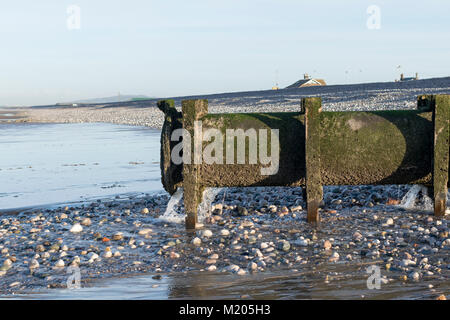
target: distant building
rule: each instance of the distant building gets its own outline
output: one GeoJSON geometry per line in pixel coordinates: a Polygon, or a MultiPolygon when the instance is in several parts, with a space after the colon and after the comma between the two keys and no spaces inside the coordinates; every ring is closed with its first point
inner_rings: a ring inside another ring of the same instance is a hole
{"type": "Polygon", "coordinates": [[[286,88],[286,89],[295,88],[307,87],[314,86],[325,86],[326,84],[326,82],[322,79],[311,78],[308,74],[304,74],[304,78],[298,81],[287,87],[286,88]]]}
{"type": "Polygon", "coordinates": [[[416,73],[415,77],[406,77],[405,79],[403,72],[400,76],[400,81],[408,81],[419,80],[418,73],[416,73]]]}

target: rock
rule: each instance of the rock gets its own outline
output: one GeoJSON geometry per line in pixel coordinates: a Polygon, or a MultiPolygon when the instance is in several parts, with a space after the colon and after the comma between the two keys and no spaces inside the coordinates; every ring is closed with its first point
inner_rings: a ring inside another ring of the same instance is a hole
{"type": "Polygon", "coordinates": [[[247,273],[247,271],[243,269],[239,269],[237,272],[237,275],[246,275],[247,273]]]}
{"type": "Polygon", "coordinates": [[[75,256],[71,263],[71,266],[79,266],[81,262],[81,258],[80,260],[79,256],[75,256]]]}
{"type": "Polygon", "coordinates": [[[218,268],[214,265],[211,265],[207,267],[206,270],[212,272],[212,271],[216,271],[217,269],[218,268]]]}
{"type": "Polygon", "coordinates": [[[92,223],[90,218],[84,218],[81,223],[81,225],[86,226],[90,226],[92,223]]]}
{"type": "Polygon", "coordinates": [[[196,246],[200,246],[202,242],[200,238],[196,237],[190,242],[196,246]]]}
{"type": "Polygon", "coordinates": [[[212,237],[213,234],[211,230],[203,230],[202,235],[204,237],[208,237],[206,238],[212,237]]]}
{"type": "Polygon", "coordinates": [[[363,236],[360,234],[362,233],[356,232],[353,234],[353,239],[357,241],[358,241],[362,240],[363,236]]]}
{"type": "Polygon", "coordinates": [[[39,266],[40,266],[38,261],[36,259],[32,259],[29,265],[29,268],[32,270],[39,268],[39,266]]]}
{"type": "Polygon", "coordinates": [[[176,259],[180,258],[180,254],[177,253],[172,251],[171,253],[170,251],[170,258],[172,259],[176,259]]]}
{"type": "Polygon", "coordinates": [[[70,231],[70,232],[74,233],[78,233],[82,232],[83,228],[79,223],[74,224],[71,228],[70,231]]]}
{"type": "Polygon", "coordinates": [[[294,243],[295,244],[299,246],[303,246],[304,247],[308,246],[309,242],[305,239],[300,239],[302,238],[295,240],[294,243]]]}
{"type": "Polygon", "coordinates": [[[236,265],[230,265],[224,269],[227,271],[237,273],[235,272],[239,271],[240,267],[236,265]]]}
{"type": "MultiPolygon", "coordinates": [[[[447,300],[445,295],[441,295],[437,297],[436,300],[441,300],[442,301],[447,300]]],[[[448,210],[447,208],[446,213],[448,210]]]]}
{"type": "Polygon", "coordinates": [[[141,214],[149,214],[149,209],[148,208],[144,208],[141,210],[141,214]]]}
{"type": "Polygon", "coordinates": [[[331,256],[329,260],[331,262],[335,262],[339,260],[340,254],[339,256],[338,252],[334,251],[331,256]]]}
{"type": "Polygon", "coordinates": [[[239,216],[246,216],[248,215],[248,211],[245,207],[239,206],[237,208],[237,212],[239,216]]]}
{"type": "Polygon", "coordinates": [[[88,263],[92,263],[98,259],[99,259],[99,255],[93,252],[89,253],[88,256],[89,258],[88,263]]]}
{"type": "Polygon", "coordinates": [[[420,278],[420,274],[417,272],[413,272],[409,274],[409,278],[414,279],[412,280],[418,281],[420,278]]]}
{"type": "Polygon", "coordinates": [[[108,246],[105,250],[105,251],[103,255],[104,258],[111,258],[113,255],[110,248],[108,246]]]}
{"type": "Polygon", "coordinates": [[[208,258],[209,259],[217,260],[219,257],[219,255],[215,253],[215,254],[210,255],[208,258]]]}
{"type": "Polygon", "coordinates": [[[123,234],[122,232],[118,232],[114,234],[112,238],[112,240],[117,241],[119,241],[123,239],[123,234]]]}
{"type": "Polygon", "coordinates": [[[302,211],[303,209],[301,205],[296,206],[292,207],[291,206],[291,210],[292,212],[297,211],[302,211]]]}
{"type": "Polygon", "coordinates": [[[11,267],[12,263],[13,263],[11,259],[7,258],[9,259],[5,259],[4,263],[3,261],[3,266],[5,267],[9,267],[7,268],[11,267]]]}
{"type": "Polygon", "coordinates": [[[265,249],[269,247],[269,246],[266,242],[262,242],[260,245],[261,250],[262,249],[265,249]]]}
{"type": "Polygon", "coordinates": [[[406,267],[411,265],[415,265],[416,263],[413,261],[409,259],[403,259],[400,264],[402,267],[406,267]]]}
{"type": "Polygon", "coordinates": [[[212,214],[215,215],[222,215],[223,211],[223,205],[221,204],[217,204],[213,207],[212,212],[212,214]]]}
{"type": "Polygon", "coordinates": [[[60,259],[55,263],[55,267],[57,268],[61,268],[65,266],[65,264],[63,260],[61,259],[60,259]]]}
{"type": "Polygon", "coordinates": [[[394,220],[392,218],[388,218],[385,223],[384,225],[389,226],[394,224],[394,220]]]}
{"type": "Polygon", "coordinates": [[[250,262],[247,267],[248,270],[253,271],[257,270],[258,266],[255,262],[250,262]]]}
{"type": "Polygon", "coordinates": [[[325,240],[324,243],[324,249],[326,250],[330,250],[332,246],[331,242],[329,240],[325,240]]]}
{"type": "Polygon", "coordinates": [[[229,236],[230,234],[229,230],[225,229],[222,229],[220,232],[221,236],[229,236]]]}
{"type": "Polygon", "coordinates": [[[285,251],[285,252],[289,251],[291,246],[290,247],[290,243],[286,240],[285,240],[278,242],[278,249],[281,250],[285,251]]]}
{"type": "Polygon", "coordinates": [[[145,229],[141,229],[138,233],[139,235],[143,235],[144,236],[149,234],[152,233],[152,229],[148,228],[143,228],[145,229]]]}

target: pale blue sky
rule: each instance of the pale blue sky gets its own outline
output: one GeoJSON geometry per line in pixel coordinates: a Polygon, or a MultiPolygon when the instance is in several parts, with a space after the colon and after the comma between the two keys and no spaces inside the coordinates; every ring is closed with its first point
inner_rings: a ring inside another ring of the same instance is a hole
{"type": "Polygon", "coordinates": [[[324,79],[330,84],[383,81],[398,79],[400,70],[409,76],[417,72],[424,78],[450,75],[450,0],[415,1],[395,0],[384,1],[372,0],[325,0],[321,1],[281,0],[250,1],[242,0],[163,1],[115,0],[35,0],[1,1],[0,20],[0,105],[32,105],[116,95],[119,91],[123,94],[142,94],[159,97],[268,89],[275,85],[277,69],[279,86],[283,87],[295,82],[306,72],[324,79]],[[77,4],[81,9],[81,30],[69,30],[66,26],[68,5],[77,4]],[[369,5],[378,5],[381,10],[381,30],[369,30],[365,24],[369,16],[366,12],[369,5]]]}

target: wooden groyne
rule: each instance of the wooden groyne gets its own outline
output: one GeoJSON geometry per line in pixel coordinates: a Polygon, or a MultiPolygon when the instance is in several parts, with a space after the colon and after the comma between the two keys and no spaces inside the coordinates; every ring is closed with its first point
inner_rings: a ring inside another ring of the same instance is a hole
{"type": "Polygon", "coordinates": [[[323,112],[321,98],[304,98],[299,105],[299,112],[266,113],[208,114],[208,100],[182,100],[182,112],[177,111],[172,100],[158,101],[158,107],[166,114],[161,136],[161,169],[164,188],[172,195],[178,187],[183,186],[187,228],[195,228],[198,206],[202,198],[203,190],[208,187],[289,186],[302,186],[306,188],[307,213],[309,222],[319,222],[318,210],[323,196],[322,185],[422,184],[432,188],[435,215],[444,216],[446,207],[446,197],[449,178],[450,95],[419,95],[417,110],[360,112],[323,112]],[[278,151],[277,171],[267,174],[268,163],[255,155],[255,151],[261,156],[261,149],[266,148],[274,139],[278,140],[277,150],[269,148],[265,155],[278,151]],[[202,154],[215,142],[213,161],[203,161],[202,154]],[[239,159],[237,143],[243,134],[245,153],[244,159],[239,159]],[[173,155],[183,155],[183,162],[173,160],[173,155]],[[223,148],[219,153],[217,146],[218,138],[223,148]],[[261,138],[260,132],[268,132],[265,140],[261,138]],[[229,131],[236,135],[230,139],[226,137],[229,131]],[[208,130],[215,133],[213,139],[207,134],[208,130]],[[256,132],[256,150],[252,145],[256,132]],[[183,139],[183,148],[180,154],[180,143],[183,139]],[[173,135],[181,130],[182,134],[173,135]],[[230,161],[230,154],[235,161],[230,161]]]}

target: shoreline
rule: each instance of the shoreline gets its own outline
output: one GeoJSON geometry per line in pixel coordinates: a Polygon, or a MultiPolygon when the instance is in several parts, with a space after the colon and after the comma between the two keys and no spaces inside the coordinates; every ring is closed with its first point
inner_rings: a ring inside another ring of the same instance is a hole
{"type": "MultiPolygon", "coordinates": [[[[363,111],[386,110],[406,110],[417,109],[417,96],[424,94],[450,94],[450,77],[403,82],[370,83],[289,89],[228,93],[186,97],[177,97],[173,98],[178,109],[180,109],[182,100],[205,98],[209,100],[209,113],[252,112],[292,112],[299,111],[301,98],[308,96],[322,96],[324,111],[363,111]]],[[[164,119],[163,113],[156,108],[157,99],[144,101],[101,104],[86,104],[75,107],[69,105],[65,106],[55,105],[14,108],[14,112],[24,116],[15,122],[47,123],[80,123],[101,122],[139,126],[145,126],[157,129],[161,129],[164,119]]],[[[13,109],[7,109],[9,113],[13,109]]]]}
{"type": "MultiPolygon", "coordinates": [[[[450,246],[448,214],[437,220],[426,207],[427,199],[423,192],[416,193],[414,210],[406,210],[398,205],[411,186],[325,186],[324,191],[324,207],[321,211],[322,223],[317,229],[307,223],[301,189],[273,187],[259,188],[232,188],[222,189],[208,208],[209,213],[200,229],[193,232],[187,232],[182,224],[170,223],[161,219],[170,200],[167,194],[147,194],[139,198],[118,200],[113,197],[101,197],[76,205],[72,203],[57,207],[46,205],[0,214],[0,296],[33,293],[37,290],[67,287],[68,267],[80,268],[82,283],[131,275],[190,275],[194,278],[201,278],[203,274],[211,275],[211,287],[216,284],[212,275],[229,275],[246,281],[254,275],[286,271],[288,284],[290,273],[311,270],[311,284],[321,287],[337,285],[335,279],[346,279],[343,284],[351,286],[358,279],[358,286],[365,285],[366,270],[362,265],[372,265],[380,267],[383,285],[381,291],[368,291],[368,295],[435,299],[442,295],[448,295],[450,288],[450,246]],[[410,296],[401,289],[410,286],[418,289],[416,295],[410,296]],[[343,266],[344,270],[336,272],[336,266],[343,266]]],[[[367,85],[348,88],[340,85],[338,93],[330,88],[300,90],[296,89],[216,95],[209,100],[209,111],[213,113],[298,111],[301,96],[318,94],[324,98],[324,110],[342,111],[359,110],[407,110],[416,108],[416,96],[420,94],[450,93],[450,77],[442,80],[442,87],[429,87],[433,82],[423,80],[421,88],[414,87],[390,90],[388,85],[366,90],[367,85]]],[[[91,106],[77,107],[32,107],[4,111],[9,114],[24,115],[17,123],[61,123],[100,122],[157,128],[162,125],[163,115],[155,106],[91,106]]],[[[175,207],[179,218],[182,222],[184,209],[182,203],[175,207]]]]}

